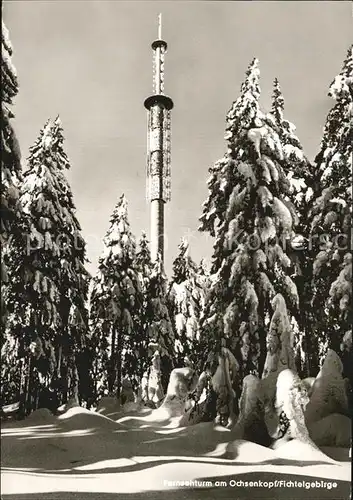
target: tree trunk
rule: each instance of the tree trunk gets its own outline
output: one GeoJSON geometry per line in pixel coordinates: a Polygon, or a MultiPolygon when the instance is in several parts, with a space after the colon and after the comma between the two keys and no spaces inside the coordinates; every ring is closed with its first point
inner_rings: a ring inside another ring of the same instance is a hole
{"type": "Polygon", "coordinates": [[[27,358],[22,359],[21,362],[20,386],[20,407],[19,411],[20,417],[24,417],[26,413],[26,401],[27,397],[28,375],[28,356],[25,357],[27,358]]]}
{"type": "Polygon", "coordinates": [[[78,405],[79,403],[79,379],[78,372],[74,357],[73,356],[74,367],[73,365],[72,372],[72,388],[70,391],[70,398],[73,398],[78,405]]]}
{"type": "Polygon", "coordinates": [[[122,365],[121,361],[122,353],[122,336],[121,332],[119,332],[117,337],[117,341],[116,362],[116,395],[119,400],[121,394],[122,374],[122,365]]]}
{"type": "Polygon", "coordinates": [[[61,371],[62,355],[62,346],[60,345],[58,349],[57,369],[57,376],[60,380],[61,375],[61,371]]]}
{"type": "Polygon", "coordinates": [[[108,386],[109,394],[113,393],[116,376],[116,331],[114,327],[113,326],[112,334],[111,349],[110,366],[108,372],[108,386]]]}
{"type": "Polygon", "coordinates": [[[33,386],[34,384],[33,391],[33,409],[36,410],[38,409],[39,405],[39,382],[38,371],[33,378],[33,386]]]}
{"type": "MultiPolygon", "coordinates": [[[[306,352],[304,352],[305,364],[305,373],[306,374],[302,374],[302,378],[308,377],[310,377],[312,372],[310,360],[309,355],[309,353],[306,349],[306,352]]],[[[309,336],[307,330],[304,331],[305,344],[308,346],[309,339],[308,338],[309,336]]]]}
{"type": "Polygon", "coordinates": [[[24,416],[28,415],[32,410],[31,397],[31,391],[33,379],[33,364],[32,355],[28,353],[27,371],[27,375],[25,383],[24,400],[24,416]]]}

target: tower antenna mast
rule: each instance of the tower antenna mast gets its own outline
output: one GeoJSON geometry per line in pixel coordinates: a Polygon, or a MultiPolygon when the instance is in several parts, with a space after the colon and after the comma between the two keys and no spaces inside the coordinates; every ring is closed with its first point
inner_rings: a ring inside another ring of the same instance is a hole
{"type": "Polygon", "coordinates": [[[147,198],[150,203],[151,211],[151,256],[154,261],[159,257],[164,263],[164,240],[165,236],[164,221],[164,206],[171,198],[171,110],[174,105],[172,99],[164,94],[164,68],[165,54],[167,50],[167,43],[162,38],[162,14],[158,15],[158,38],[152,43],[153,55],[153,93],[143,102],[147,112],[148,123],[147,128],[147,198]]]}
{"type": "Polygon", "coordinates": [[[162,14],[160,13],[158,17],[158,39],[162,40],[162,14]]]}

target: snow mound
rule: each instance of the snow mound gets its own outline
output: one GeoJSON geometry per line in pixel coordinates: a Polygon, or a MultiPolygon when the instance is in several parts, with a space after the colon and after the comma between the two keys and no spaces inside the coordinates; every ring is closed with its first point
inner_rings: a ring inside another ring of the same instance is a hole
{"type": "MultiPolygon", "coordinates": [[[[66,491],[70,497],[82,500],[88,498],[102,498],[109,493],[109,498],[127,498],[138,492],[138,498],[162,498],[158,491],[165,489],[163,485],[165,479],[189,480],[241,474],[269,474],[274,475],[291,474],[322,478],[330,478],[348,483],[350,479],[350,470],[347,461],[348,449],[333,449],[328,454],[342,461],[338,463],[304,443],[292,441],[275,450],[244,440],[235,440],[229,429],[208,422],[185,428],[170,428],[170,422],[161,425],[153,421],[147,430],[146,420],[139,419],[137,429],[132,422],[124,427],[100,414],[76,406],[58,417],[50,416],[56,425],[51,427],[41,425],[40,416],[48,417],[47,411],[36,412],[31,416],[34,421],[38,419],[38,428],[18,429],[15,423],[2,435],[2,494],[44,499],[53,494],[57,498],[66,498],[66,491]],[[80,427],[88,432],[69,432],[80,427]],[[98,432],[90,432],[94,426],[98,432]]],[[[206,498],[232,498],[235,494],[222,488],[213,489],[206,498]]],[[[183,491],[163,492],[166,498],[186,498],[183,491]]],[[[204,495],[190,489],[187,498],[198,498],[204,495]]],[[[266,494],[264,489],[259,495],[264,498],[266,494]]]]}
{"type": "Polygon", "coordinates": [[[1,413],[5,415],[9,415],[18,411],[20,407],[20,403],[18,402],[15,403],[7,405],[1,407],[1,413]]]}
{"type": "Polygon", "coordinates": [[[28,416],[25,420],[26,423],[30,423],[33,425],[39,424],[43,424],[43,422],[47,422],[51,423],[55,420],[55,416],[46,408],[42,408],[35,411],[28,416]]]}
{"type": "Polygon", "coordinates": [[[343,367],[342,362],[335,351],[329,349],[322,367],[313,384],[311,397],[305,411],[305,421],[308,426],[331,414],[338,413],[346,414],[348,411],[348,403],[345,382],[342,376],[343,367]]]}
{"type": "Polygon", "coordinates": [[[264,421],[264,422],[268,430],[269,435],[271,436],[275,435],[278,428],[279,422],[279,418],[276,412],[277,411],[271,410],[273,409],[269,409],[265,412],[264,421]]]}
{"type": "Polygon", "coordinates": [[[103,397],[99,402],[97,408],[97,413],[109,414],[114,412],[121,411],[121,404],[119,400],[115,397],[111,397],[107,396],[108,397],[103,397]]]}
{"type": "Polygon", "coordinates": [[[245,377],[243,381],[243,386],[241,396],[239,402],[239,418],[232,430],[233,439],[242,439],[251,441],[261,445],[268,445],[271,443],[271,439],[264,421],[265,413],[264,405],[262,400],[261,387],[261,381],[255,376],[250,374],[245,377]]]}
{"type": "Polygon", "coordinates": [[[57,413],[60,414],[67,412],[68,410],[72,408],[78,407],[80,406],[76,399],[72,398],[65,404],[61,406],[57,409],[57,413]]]}
{"type": "Polygon", "coordinates": [[[315,381],[316,380],[315,377],[308,377],[302,380],[303,385],[306,389],[308,393],[309,398],[311,397],[315,381]]]}
{"type": "Polygon", "coordinates": [[[100,430],[115,430],[120,428],[119,424],[114,421],[106,416],[95,413],[83,408],[79,407],[75,407],[70,409],[63,414],[57,417],[58,421],[63,423],[69,430],[90,429],[94,428],[100,430]]]}
{"type": "Polygon", "coordinates": [[[194,390],[196,386],[198,379],[196,373],[192,368],[188,367],[183,367],[172,370],[167,390],[167,396],[174,396],[186,398],[188,393],[194,390]]]}
{"type": "Polygon", "coordinates": [[[240,462],[244,462],[255,463],[263,462],[269,460],[273,460],[275,457],[275,451],[271,449],[249,441],[243,440],[235,440],[228,443],[226,450],[226,458],[240,462]]]}
{"type": "Polygon", "coordinates": [[[195,406],[192,406],[188,409],[185,408],[185,411],[183,415],[180,420],[180,426],[183,427],[195,426],[203,422],[207,419],[206,412],[206,402],[204,399],[195,409],[195,406]]]}
{"type": "Polygon", "coordinates": [[[188,394],[194,390],[197,384],[198,378],[196,372],[189,367],[188,367],[174,369],[171,373],[166,396],[161,406],[153,413],[154,417],[161,418],[181,417],[184,415],[186,407],[186,401],[188,394]]]}
{"type": "Polygon", "coordinates": [[[150,410],[141,403],[132,401],[125,403],[122,407],[122,409],[124,413],[133,413],[142,411],[143,409],[150,410]]]}
{"type": "Polygon", "coordinates": [[[304,442],[297,439],[293,439],[280,446],[274,450],[274,456],[278,458],[285,458],[291,460],[298,460],[302,462],[325,462],[338,465],[336,461],[333,460],[321,451],[315,448],[309,443],[304,442]]]}
{"type": "Polygon", "coordinates": [[[151,409],[146,406],[140,402],[129,401],[122,405],[121,404],[120,400],[114,397],[103,397],[99,403],[96,411],[98,414],[106,416],[116,421],[118,419],[127,415],[127,414],[136,415],[136,413],[146,414],[151,412],[151,409]]]}
{"type": "Polygon", "coordinates": [[[190,437],[191,436],[197,436],[201,442],[203,438],[206,440],[215,435],[219,435],[219,432],[224,432],[225,434],[229,434],[229,430],[223,427],[224,426],[215,425],[214,422],[202,422],[195,425],[185,428],[185,434],[190,437]]]}
{"type": "Polygon", "coordinates": [[[316,422],[315,422],[310,426],[308,428],[310,436],[316,445],[321,446],[349,447],[351,445],[352,431],[351,432],[352,424],[351,419],[344,415],[338,414],[331,414],[316,422]]]}

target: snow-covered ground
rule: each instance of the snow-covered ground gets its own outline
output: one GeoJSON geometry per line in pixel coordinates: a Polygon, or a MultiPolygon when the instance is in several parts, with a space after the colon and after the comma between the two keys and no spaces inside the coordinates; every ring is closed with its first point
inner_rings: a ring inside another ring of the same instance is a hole
{"type": "Polygon", "coordinates": [[[177,428],[177,418],[164,420],[159,410],[145,410],[138,413],[124,413],[118,408],[108,407],[97,414],[81,408],[72,408],[60,416],[53,416],[46,410],[39,410],[22,422],[3,422],[1,451],[2,465],[1,491],[3,500],[64,500],[163,499],[238,499],[245,498],[280,499],[328,498],[336,500],[349,498],[351,474],[348,450],[343,448],[325,448],[323,453],[310,451],[305,444],[292,441],[275,450],[242,440],[232,441],[230,431],[207,422],[186,428],[177,428]],[[263,485],[251,486],[245,482],[263,481],[263,485]],[[194,484],[184,486],[174,481],[190,481],[194,484]],[[292,481],[293,485],[283,485],[280,481],[292,481]]]}

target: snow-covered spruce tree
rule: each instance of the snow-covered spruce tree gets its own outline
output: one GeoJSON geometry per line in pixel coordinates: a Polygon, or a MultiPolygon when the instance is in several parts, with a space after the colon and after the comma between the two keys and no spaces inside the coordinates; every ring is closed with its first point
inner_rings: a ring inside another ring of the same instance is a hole
{"type": "Polygon", "coordinates": [[[169,284],[168,299],[168,306],[170,315],[177,338],[175,366],[185,366],[185,363],[190,362],[192,366],[196,366],[199,357],[200,337],[200,318],[204,307],[206,276],[202,263],[198,267],[189,254],[189,243],[183,238],[179,246],[179,253],[173,263],[173,275],[169,284]]]}
{"type": "MultiPolygon", "coordinates": [[[[271,112],[275,119],[279,137],[283,146],[284,160],[283,167],[286,167],[287,176],[290,182],[290,191],[288,196],[291,202],[296,206],[298,213],[298,219],[302,215],[301,211],[305,209],[305,198],[308,188],[314,183],[313,172],[313,168],[305,154],[301,143],[295,132],[296,128],[294,124],[284,118],[284,100],[278,79],[276,78],[273,85],[272,106],[271,112]]],[[[297,222],[300,224],[300,220],[297,222]]]]}
{"type": "MultiPolygon", "coordinates": [[[[328,303],[330,312],[334,317],[339,318],[340,327],[344,334],[351,331],[353,322],[352,313],[352,253],[346,253],[343,258],[343,262],[338,277],[331,285],[329,294],[330,296],[328,303]]],[[[342,343],[343,335],[341,341],[342,343]]]]}
{"type": "MultiPolygon", "coordinates": [[[[147,307],[147,302],[148,298],[147,293],[148,288],[153,266],[149,246],[149,242],[146,233],[143,231],[141,235],[136,253],[136,265],[140,281],[142,294],[143,294],[143,304],[145,304],[144,311],[147,307]]],[[[146,317],[145,311],[142,315],[146,317]]]]}
{"type": "Polygon", "coordinates": [[[136,268],[138,273],[141,289],[141,293],[142,297],[139,310],[137,314],[136,321],[140,339],[139,346],[139,362],[137,370],[140,382],[146,370],[148,372],[151,364],[152,352],[149,346],[150,302],[152,298],[149,294],[149,290],[151,277],[153,266],[149,247],[149,243],[145,232],[142,232],[136,254],[136,268]]]}
{"type": "Polygon", "coordinates": [[[90,321],[93,343],[95,348],[94,377],[96,384],[96,398],[109,394],[118,398],[121,394],[122,383],[123,377],[127,376],[130,380],[135,391],[139,387],[141,374],[139,368],[140,344],[143,339],[142,333],[137,327],[136,317],[141,306],[141,287],[135,261],[136,255],[136,248],[135,239],[131,231],[129,222],[126,197],[122,195],[116,205],[110,219],[110,226],[103,241],[104,245],[103,253],[99,259],[98,272],[94,280],[90,300],[90,321]]]}
{"type": "Polygon", "coordinates": [[[1,383],[0,405],[18,401],[20,390],[20,373],[17,361],[18,351],[18,344],[6,327],[6,320],[9,313],[7,296],[8,292],[8,286],[11,281],[11,276],[9,263],[10,255],[8,246],[11,240],[13,246],[22,247],[26,227],[21,205],[19,201],[19,190],[22,179],[22,173],[20,149],[14,129],[11,122],[14,117],[11,108],[14,98],[18,92],[18,82],[15,68],[12,62],[12,48],[7,28],[2,21],[1,99],[2,112],[1,117],[1,208],[0,226],[1,268],[0,326],[2,331],[1,336],[1,383]]]}
{"type": "Polygon", "coordinates": [[[226,138],[228,146],[226,154],[211,170],[211,175],[208,181],[209,195],[204,205],[200,229],[216,237],[214,245],[212,272],[213,276],[211,290],[207,301],[202,329],[204,337],[209,339],[209,348],[219,343],[222,337],[226,338],[229,347],[239,361],[242,377],[249,373],[261,374],[266,352],[266,334],[273,311],[271,301],[278,292],[283,296],[289,314],[297,314],[299,301],[296,286],[290,277],[292,264],[285,250],[284,242],[293,235],[293,224],[297,217],[293,206],[287,202],[290,191],[290,185],[285,172],[285,156],[277,124],[272,114],[261,112],[259,104],[260,90],[258,60],[254,59],[247,71],[245,80],[241,88],[241,95],[233,104],[227,116],[226,138]]]}
{"type": "Polygon", "coordinates": [[[294,347],[296,354],[296,362],[299,373],[304,376],[317,375],[317,354],[318,346],[311,330],[312,315],[310,303],[312,292],[311,282],[312,264],[312,259],[308,250],[309,231],[308,216],[313,190],[316,185],[315,170],[313,166],[305,155],[300,141],[295,133],[296,126],[284,118],[284,99],[277,77],[274,81],[271,112],[276,121],[279,136],[283,145],[284,160],[283,167],[290,182],[290,189],[285,198],[287,202],[293,205],[298,216],[295,222],[296,237],[287,242],[287,252],[293,263],[294,268],[292,277],[297,287],[301,305],[297,318],[298,322],[294,321],[293,327],[295,332],[294,347]]]}
{"type": "Polygon", "coordinates": [[[23,223],[21,206],[19,202],[19,189],[22,178],[20,150],[16,135],[11,122],[14,116],[10,108],[13,103],[14,98],[18,92],[18,83],[16,71],[11,59],[13,51],[8,31],[2,20],[2,49],[1,72],[1,104],[2,108],[1,119],[1,217],[0,221],[1,227],[0,235],[1,251],[1,325],[4,326],[7,312],[6,304],[7,284],[9,279],[8,274],[8,267],[6,262],[8,258],[7,245],[10,238],[20,238],[23,231],[23,223]]]}
{"type": "Polygon", "coordinates": [[[167,280],[160,257],[152,264],[151,274],[146,289],[148,299],[146,311],[148,325],[147,329],[150,348],[151,352],[158,350],[160,354],[161,364],[161,381],[164,392],[166,392],[170,373],[174,366],[174,360],[176,352],[176,340],[171,321],[167,305],[167,280]]]}
{"type": "Polygon", "coordinates": [[[76,216],[72,193],[64,172],[70,167],[69,161],[63,149],[63,130],[58,117],[54,122],[48,121],[41,131],[38,139],[30,149],[28,168],[24,175],[20,201],[28,218],[29,229],[23,253],[11,247],[12,254],[11,263],[12,277],[9,292],[9,304],[11,308],[9,319],[9,330],[19,344],[19,355],[21,367],[21,399],[23,410],[27,413],[38,406],[38,399],[42,390],[54,389],[58,398],[58,403],[64,402],[69,398],[81,399],[80,384],[87,385],[87,371],[80,370],[79,359],[80,354],[87,344],[87,314],[85,305],[87,297],[87,273],[84,266],[85,258],[85,245],[76,216]]]}
{"type": "Polygon", "coordinates": [[[138,268],[138,271],[141,277],[142,281],[142,285],[144,290],[146,289],[147,285],[153,265],[152,263],[150,250],[149,247],[149,242],[145,231],[143,231],[138,244],[138,248],[136,252],[136,264],[138,268]]]}
{"type": "Polygon", "coordinates": [[[314,316],[313,333],[320,341],[320,356],[322,360],[327,350],[330,347],[338,352],[342,337],[352,321],[352,304],[351,295],[347,293],[351,280],[347,266],[348,261],[346,256],[352,249],[351,217],[352,205],[352,155],[353,133],[352,122],[353,100],[353,62],[352,47],[350,47],[341,71],[331,84],[329,90],[329,95],[336,102],[327,117],[320,149],[315,161],[319,179],[318,187],[314,192],[311,209],[309,216],[311,220],[310,231],[311,253],[314,259],[312,276],[313,292],[311,305],[314,316]]]}

